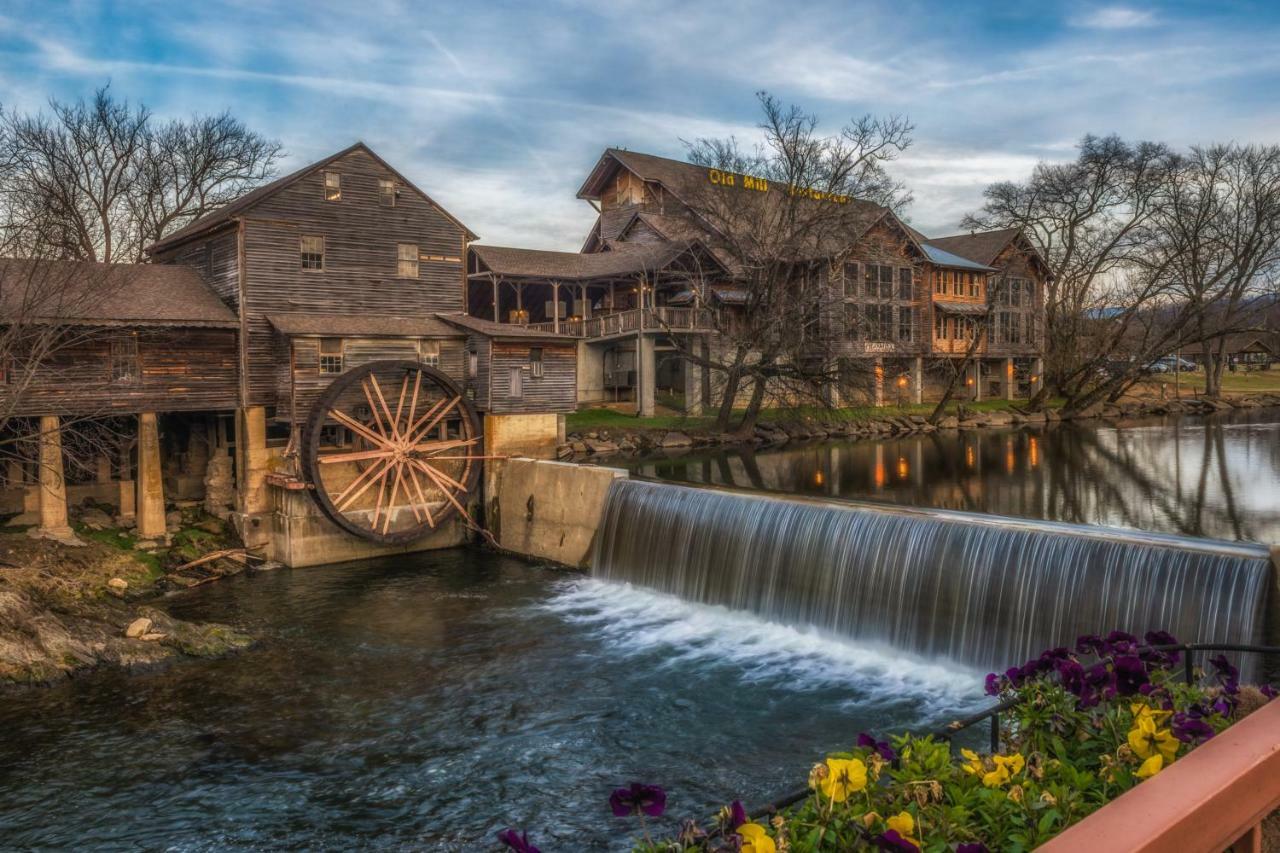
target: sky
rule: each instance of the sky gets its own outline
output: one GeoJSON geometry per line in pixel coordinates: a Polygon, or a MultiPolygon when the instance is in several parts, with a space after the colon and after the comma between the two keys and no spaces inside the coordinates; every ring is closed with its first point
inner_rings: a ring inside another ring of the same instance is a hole
{"type": "Polygon", "coordinates": [[[7,109],[40,110],[50,98],[76,99],[109,82],[115,95],[144,103],[162,118],[229,110],[255,130],[283,143],[282,174],[362,139],[487,243],[573,251],[582,246],[595,211],[574,195],[603,150],[611,145],[683,159],[686,140],[734,136],[749,145],[758,139],[756,91],[766,90],[819,116],[823,131],[834,133],[854,116],[904,114],[916,125],[915,143],[892,168],[916,193],[907,218],[931,237],[957,232],[962,215],[981,206],[983,187],[994,181],[1024,179],[1038,161],[1068,160],[1082,135],[1113,133],[1185,146],[1216,141],[1280,142],[1280,3],[1219,1],[1210,3],[926,2],[662,2],[658,0],[425,3],[364,0],[293,2],[75,2],[0,0],[0,100],[7,109]]]}

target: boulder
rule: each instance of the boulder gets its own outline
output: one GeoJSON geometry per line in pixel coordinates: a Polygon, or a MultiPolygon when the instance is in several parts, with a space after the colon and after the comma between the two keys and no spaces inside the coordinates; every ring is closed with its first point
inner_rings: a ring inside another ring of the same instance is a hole
{"type": "Polygon", "coordinates": [[[937,426],[941,429],[955,429],[959,427],[959,419],[955,416],[948,415],[950,416],[945,416],[938,421],[937,426]]]}
{"type": "Polygon", "coordinates": [[[612,442],[588,437],[585,443],[587,449],[593,454],[616,453],[619,449],[618,445],[612,442]]]}
{"type": "Polygon", "coordinates": [[[1007,412],[989,412],[983,418],[989,426],[1005,426],[1010,425],[1013,421],[1012,415],[1007,412]]]}
{"type": "Polygon", "coordinates": [[[123,597],[128,587],[128,582],[118,577],[114,577],[107,581],[107,587],[108,593],[117,597],[123,597]]]}
{"type": "Polygon", "coordinates": [[[672,431],[665,434],[657,445],[663,448],[680,448],[693,446],[693,441],[688,435],[676,431],[672,431]]]}
{"type": "Polygon", "coordinates": [[[80,519],[83,524],[93,530],[101,530],[113,526],[113,519],[108,513],[97,507],[89,507],[82,512],[80,519]]]}
{"type": "Polygon", "coordinates": [[[144,634],[149,633],[153,623],[152,619],[145,617],[139,617],[131,622],[125,629],[125,636],[128,638],[142,638],[144,634]]]}

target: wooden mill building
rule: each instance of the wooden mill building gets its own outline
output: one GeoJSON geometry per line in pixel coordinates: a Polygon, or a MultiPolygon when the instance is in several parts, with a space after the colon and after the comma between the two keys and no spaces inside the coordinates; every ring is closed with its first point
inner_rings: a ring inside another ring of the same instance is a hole
{"type": "MultiPolygon", "coordinates": [[[[683,355],[714,350],[725,315],[742,310],[746,295],[732,259],[716,248],[726,237],[721,226],[710,224],[697,201],[713,183],[762,189],[766,182],[670,159],[618,149],[605,150],[577,193],[599,214],[579,253],[473,245],[468,266],[468,312],[501,323],[567,336],[579,341],[578,402],[583,404],[631,402],[642,416],[652,414],[660,397],[692,414],[720,400],[715,376],[683,355]]],[[[846,226],[823,274],[833,320],[841,327],[829,357],[874,380],[865,387],[864,402],[904,401],[921,401],[975,345],[966,381],[969,397],[1028,395],[1039,379],[1045,264],[1024,236],[1012,230],[929,239],[880,206],[851,198],[846,226]]]]}

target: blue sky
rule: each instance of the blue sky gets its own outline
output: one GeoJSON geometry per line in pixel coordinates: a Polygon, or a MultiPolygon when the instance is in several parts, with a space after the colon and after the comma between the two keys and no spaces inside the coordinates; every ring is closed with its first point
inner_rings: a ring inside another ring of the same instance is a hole
{"type": "Polygon", "coordinates": [[[488,242],[576,250],[593,220],[593,210],[573,195],[603,148],[612,145],[681,157],[683,139],[711,135],[753,140],[758,109],[753,92],[764,88],[819,114],[830,131],[862,112],[907,114],[917,125],[917,143],[894,168],[916,190],[911,222],[931,235],[951,233],[990,181],[1025,176],[1037,160],[1069,158],[1081,134],[1113,132],[1185,145],[1218,140],[1280,141],[1280,4],[1232,2],[1195,3],[929,2],[684,2],[408,3],[389,0],[112,3],[0,1],[0,100],[9,108],[39,109],[49,97],[74,98],[109,80],[117,94],[144,101],[161,116],[230,110],[286,147],[285,172],[362,138],[488,242]]]}

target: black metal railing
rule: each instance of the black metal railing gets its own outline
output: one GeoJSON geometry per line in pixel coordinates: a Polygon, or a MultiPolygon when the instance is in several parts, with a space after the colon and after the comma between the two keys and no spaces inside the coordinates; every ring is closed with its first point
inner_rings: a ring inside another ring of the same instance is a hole
{"type": "MultiPolygon", "coordinates": [[[[1198,651],[1241,652],[1280,656],[1280,646],[1216,643],[1187,643],[1174,645],[1153,645],[1139,646],[1138,651],[1183,652],[1183,668],[1185,684],[1192,684],[1195,680],[1193,653],[1198,651]]],[[[1021,698],[1011,698],[967,717],[953,721],[943,728],[931,733],[936,738],[950,742],[956,734],[990,719],[990,748],[993,753],[1000,752],[1000,715],[1020,704],[1021,698]]],[[[787,792],[747,811],[752,818],[768,815],[801,801],[810,795],[812,789],[805,787],[787,792]]]]}

